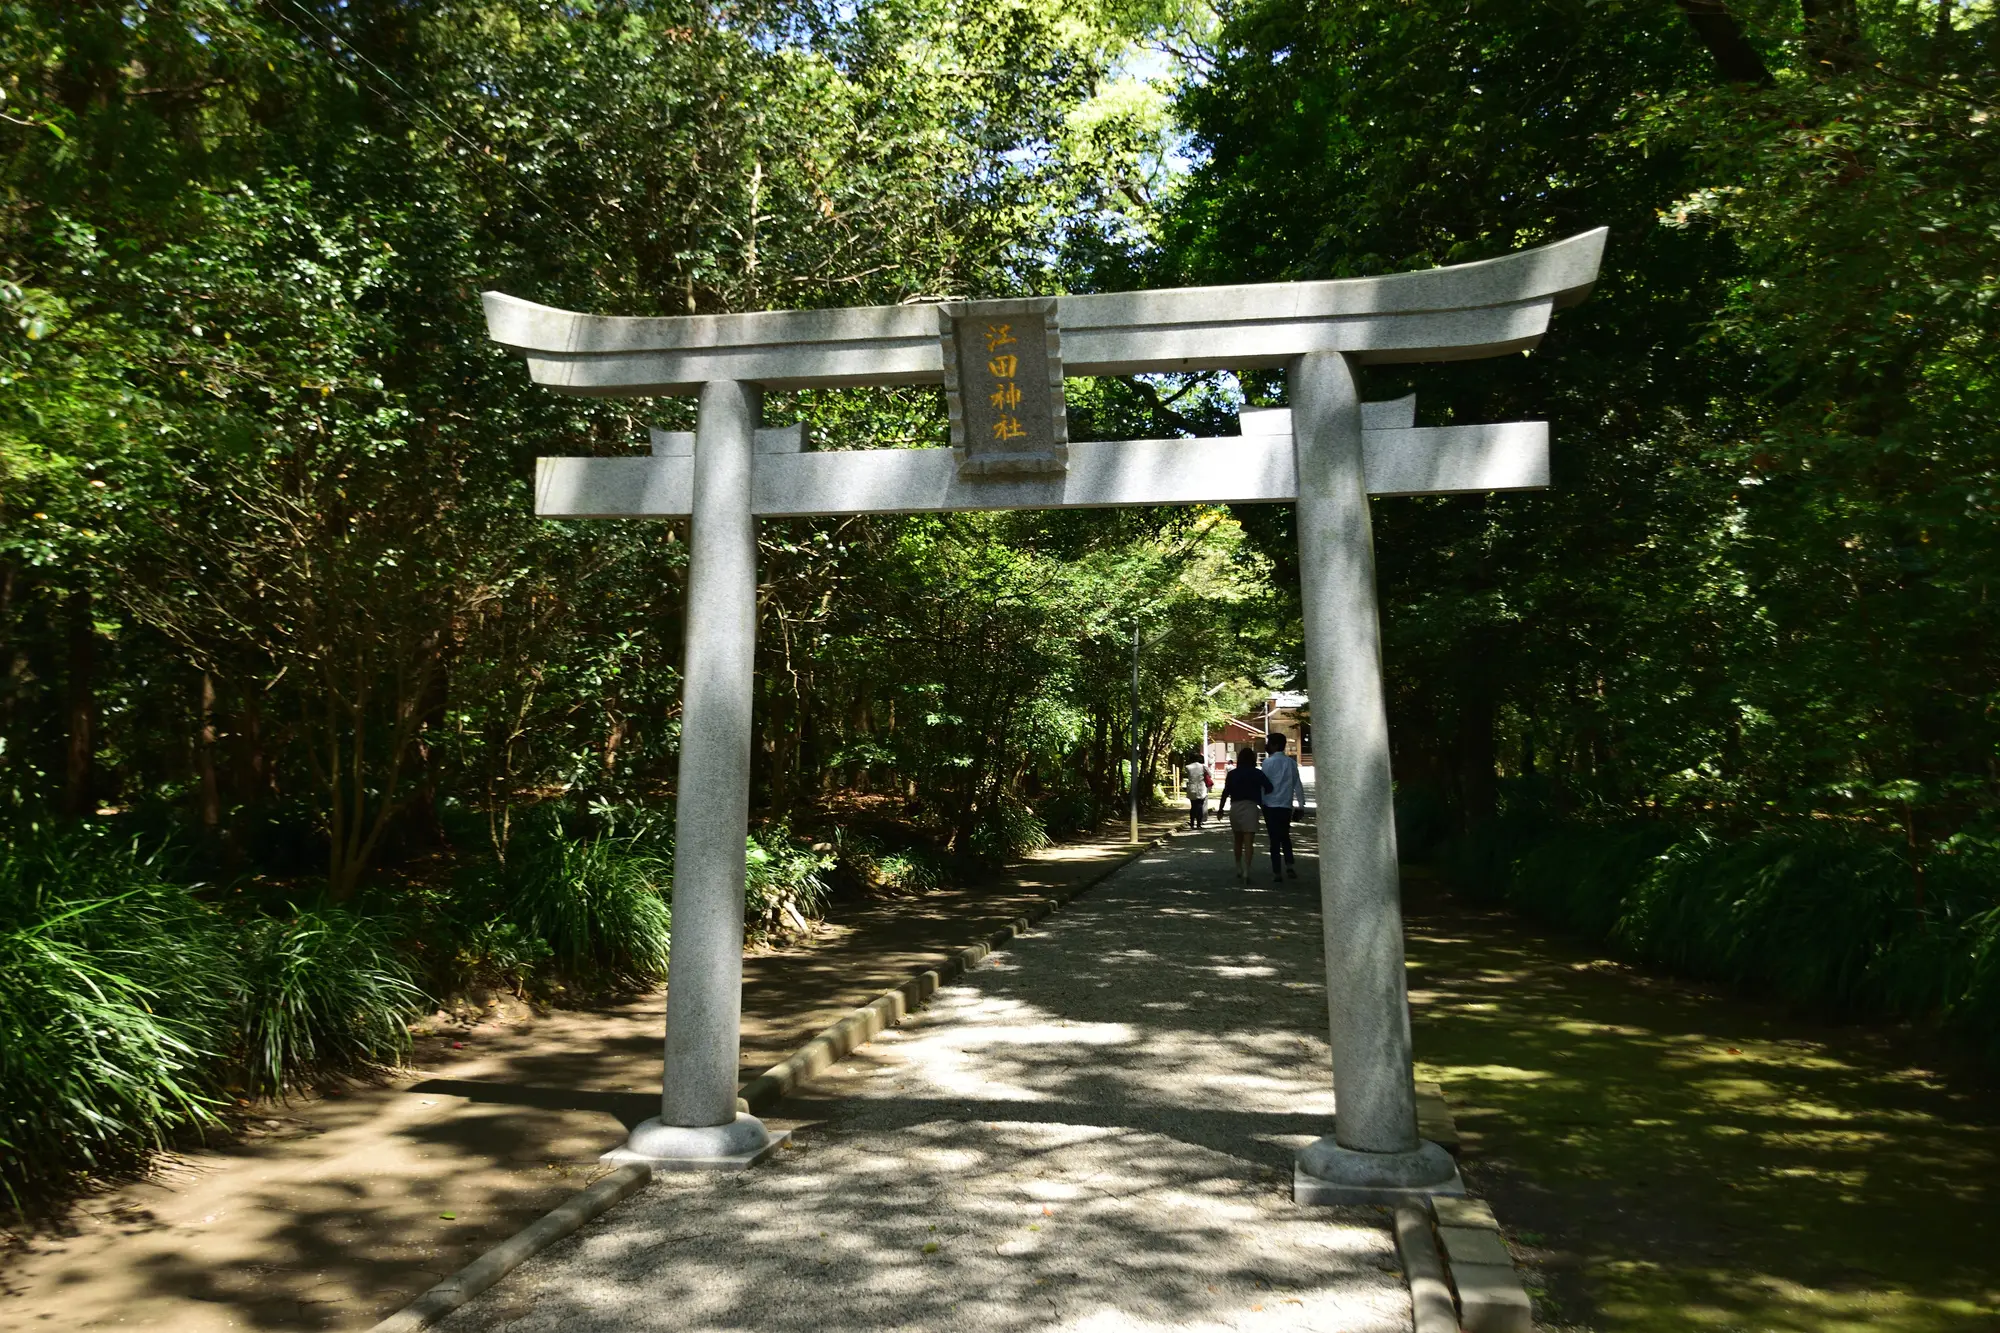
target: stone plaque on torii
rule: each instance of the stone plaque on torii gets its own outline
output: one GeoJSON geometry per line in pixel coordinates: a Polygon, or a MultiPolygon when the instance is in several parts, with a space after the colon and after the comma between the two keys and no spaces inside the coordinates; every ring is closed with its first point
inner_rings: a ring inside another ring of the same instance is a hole
{"type": "Polygon", "coordinates": [[[697,430],[653,433],[650,456],[539,459],[535,512],[558,518],[691,517],[686,647],[662,1110],[608,1157],[669,1168],[746,1168],[776,1146],[761,1121],[736,1109],[756,608],[756,519],[768,516],[1296,501],[1308,677],[1314,700],[1322,907],[1336,1110],[1333,1132],[1298,1153],[1294,1195],[1302,1202],[1385,1202],[1406,1193],[1462,1192],[1453,1162],[1417,1132],[1369,497],[1533,489],[1549,483],[1546,423],[1415,428],[1413,399],[1362,403],[1355,365],[1487,358],[1535,347],[1555,309],[1584,299],[1597,276],[1606,233],[1602,229],[1496,260],[1376,278],[1200,288],[1018,300],[659,318],[600,317],[551,309],[492,292],[483,298],[491,338],[524,354],[534,381],[566,394],[621,397],[699,394],[697,430]],[[1062,377],[1273,368],[1287,372],[1289,409],[1245,410],[1239,438],[1068,442],[1062,415],[1062,377]],[[803,427],[759,428],[763,391],[943,382],[948,386],[953,448],[810,451],[803,427]]]}

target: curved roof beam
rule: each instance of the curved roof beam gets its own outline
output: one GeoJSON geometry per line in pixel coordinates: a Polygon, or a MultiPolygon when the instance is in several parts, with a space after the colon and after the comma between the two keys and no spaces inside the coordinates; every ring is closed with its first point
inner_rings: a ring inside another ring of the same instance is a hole
{"type": "MultiPolygon", "coordinates": [[[[1307,352],[1340,351],[1370,363],[1477,359],[1526,349],[1539,343],[1553,309],[1583,300],[1596,280],[1607,232],[1601,229],[1490,261],[1370,278],[1176,289],[1058,297],[1065,374],[1083,376],[1277,367],[1307,352]]],[[[672,317],[593,316],[541,306],[494,291],[482,296],[491,338],[525,354],[535,383],[583,396],[647,396],[689,393],[708,380],[744,380],[773,389],[942,382],[943,368],[936,304],[672,317]]]]}

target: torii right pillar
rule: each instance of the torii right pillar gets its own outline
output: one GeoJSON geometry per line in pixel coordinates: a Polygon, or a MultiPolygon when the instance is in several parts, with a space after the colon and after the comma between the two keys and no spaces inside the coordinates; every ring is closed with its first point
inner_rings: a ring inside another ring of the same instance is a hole
{"type": "Polygon", "coordinates": [[[1298,483],[1297,511],[1306,653],[1316,741],[1319,861],[1336,1115],[1334,1133],[1301,1149],[1295,1164],[1295,1201],[1307,1204],[1392,1203],[1405,1197],[1464,1193],[1455,1163],[1443,1148],[1418,1136],[1386,709],[1369,501],[1365,485],[1361,402],[1353,366],[1341,352],[1302,355],[1290,367],[1289,387],[1298,483]]]}

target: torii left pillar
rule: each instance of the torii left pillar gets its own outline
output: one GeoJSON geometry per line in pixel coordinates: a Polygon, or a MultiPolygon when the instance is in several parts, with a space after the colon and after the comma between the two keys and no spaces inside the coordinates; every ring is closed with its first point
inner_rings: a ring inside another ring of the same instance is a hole
{"type": "Polygon", "coordinates": [[[606,1161],[685,1170],[744,1169],[768,1157],[783,1141],[737,1104],[744,914],[756,618],[756,520],[752,507],[752,471],[762,389],[741,381],[711,381],[701,387],[695,444],[680,762],[676,797],[676,846],[661,1115],[636,1126],[625,1145],[604,1155],[606,1161]]]}

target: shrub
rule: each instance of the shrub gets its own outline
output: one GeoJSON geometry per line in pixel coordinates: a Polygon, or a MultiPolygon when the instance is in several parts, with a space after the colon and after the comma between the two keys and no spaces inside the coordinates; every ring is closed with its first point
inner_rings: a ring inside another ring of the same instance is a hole
{"type": "Polygon", "coordinates": [[[465,935],[454,951],[452,985],[504,986],[520,997],[536,983],[554,954],[549,942],[509,921],[490,919],[476,923],[465,935]]]}
{"type": "Polygon", "coordinates": [[[399,1061],[409,1048],[408,1022],[426,1002],[387,931],[378,922],[335,906],[294,909],[287,919],[261,918],[243,929],[241,1023],[243,1072],[247,1088],[257,1095],[278,1095],[338,1072],[399,1061]]]}
{"type": "Polygon", "coordinates": [[[1049,833],[1059,836],[1069,836],[1090,831],[1104,818],[1106,812],[1095,794],[1087,786],[1078,785],[1061,788],[1042,797],[1036,805],[1049,833]]]}
{"type": "Polygon", "coordinates": [[[1398,782],[1393,791],[1393,811],[1399,857],[1403,863],[1429,863],[1448,841],[1451,821],[1450,805],[1444,795],[1433,787],[1398,782]]]}
{"type": "Polygon", "coordinates": [[[1601,937],[1611,934],[1627,910],[1630,896],[1674,840],[1674,829],[1650,820],[1603,825],[1573,824],[1559,826],[1561,832],[1532,839],[1522,848],[1514,865],[1509,900],[1539,915],[1601,937]]]}
{"type": "Polygon", "coordinates": [[[586,840],[557,835],[518,845],[500,875],[500,915],[526,935],[546,942],[551,963],[567,977],[592,986],[621,986],[652,983],[666,976],[671,918],[665,891],[671,880],[671,860],[641,839],[603,834],[586,840]]]}
{"type": "Polygon", "coordinates": [[[1947,1006],[1947,1017],[1957,1025],[1975,1035],[1991,1055],[2000,1057],[2000,905],[1967,920],[1964,929],[1967,980],[1947,1006]]]}
{"type": "Polygon", "coordinates": [[[1046,827],[1026,803],[1013,795],[1002,792],[982,810],[970,838],[968,850],[971,860],[981,865],[995,865],[1023,854],[1048,846],[1051,840],[1046,827]]]}
{"type": "Polygon", "coordinates": [[[1687,975],[1735,984],[1833,1013],[1947,1020],[2000,1054],[2000,847],[1963,835],[1934,850],[1924,864],[1923,892],[1901,840],[1891,832],[1823,821],[1755,830],[1731,837],[1651,820],[1601,825],[1521,818],[1499,820],[1452,848],[1454,879],[1541,918],[1615,944],[1624,955],[1687,975]]]}
{"type": "Polygon", "coordinates": [[[1691,975],[1760,987],[1790,1000],[1849,1010],[1865,1001],[1877,957],[1915,922],[1900,919],[1908,909],[1910,873],[1896,849],[1884,841],[1834,830],[1780,830],[1751,833],[1728,841],[1697,831],[1666,848],[1635,886],[1613,935],[1639,958],[1691,975]]]}
{"type": "Polygon", "coordinates": [[[774,929],[788,921],[797,927],[822,915],[828,891],[822,874],[834,863],[834,856],[808,848],[795,841],[786,823],[777,822],[750,836],[746,848],[746,922],[753,929],[774,929]]]}
{"type": "Polygon", "coordinates": [[[214,1122],[216,1071],[229,1041],[237,965],[223,923],[185,888],[160,876],[158,859],[86,830],[28,830],[0,851],[0,1182],[18,1211],[81,1171],[128,1166],[180,1129],[214,1122]]]}
{"type": "Polygon", "coordinates": [[[868,891],[901,894],[927,893],[943,886],[949,879],[938,857],[926,848],[915,846],[891,848],[876,837],[843,826],[833,832],[834,859],[868,891]]]}

